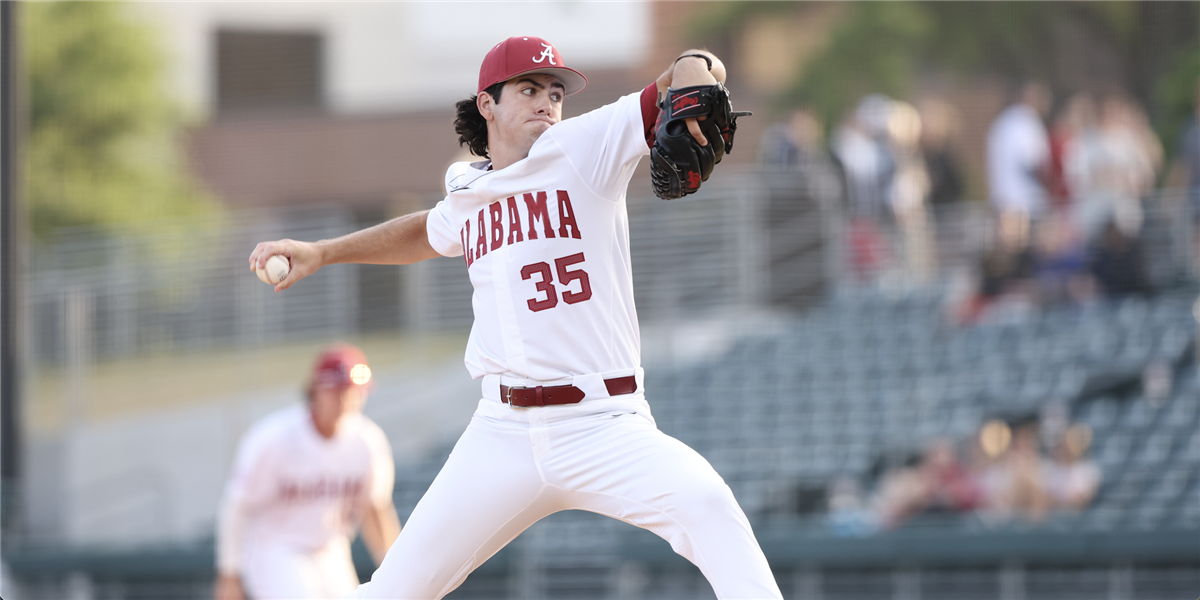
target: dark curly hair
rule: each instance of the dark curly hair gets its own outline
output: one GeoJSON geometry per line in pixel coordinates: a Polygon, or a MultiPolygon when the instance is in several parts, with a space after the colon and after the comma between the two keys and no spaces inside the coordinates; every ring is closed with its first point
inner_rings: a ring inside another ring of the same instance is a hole
{"type": "MultiPolygon", "coordinates": [[[[486,121],[478,110],[476,95],[456,103],[456,117],[454,121],[455,132],[459,135],[459,142],[460,146],[466,145],[472,154],[485,158],[489,158],[488,150],[488,138],[486,121]]],[[[499,104],[504,82],[499,82],[483,90],[492,96],[494,102],[499,104]]]]}

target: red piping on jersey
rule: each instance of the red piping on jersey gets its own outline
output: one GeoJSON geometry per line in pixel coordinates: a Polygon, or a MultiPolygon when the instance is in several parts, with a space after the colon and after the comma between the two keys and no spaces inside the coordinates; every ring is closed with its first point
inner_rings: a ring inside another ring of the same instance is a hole
{"type": "Polygon", "coordinates": [[[659,110],[657,103],[657,98],[658,94],[656,82],[653,82],[642,91],[640,102],[643,124],[644,134],[648,147],[653,147],[655,134],[654,127],[658,116],[659,110]]]}

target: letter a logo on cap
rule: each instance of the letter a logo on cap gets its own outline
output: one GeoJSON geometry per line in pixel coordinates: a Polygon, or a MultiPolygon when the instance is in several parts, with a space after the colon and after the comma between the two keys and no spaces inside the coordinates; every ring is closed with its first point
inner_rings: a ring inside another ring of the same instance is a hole
{"type": "Polygon", "coordinates": [[[543,49],[539,57],[532,57],[532,61],[539,64],[548,59],[550,65],[555,65],[554,56],[554,50],[552,46],[548,44],[542,43],[543,49]]]}

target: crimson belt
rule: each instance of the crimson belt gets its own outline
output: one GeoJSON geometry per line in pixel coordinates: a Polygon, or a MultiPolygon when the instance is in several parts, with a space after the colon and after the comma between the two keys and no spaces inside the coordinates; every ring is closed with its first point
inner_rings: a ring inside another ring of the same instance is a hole
{"type": "MultiPolygon", "coordinates": [[[[574,386],[569,385],[553,386],[508,386],[500,384],[501,401],[513,407],[527,407],[572,404],[580,402],[585,396],[584,391],[574,386]]],[[[605,386],[610,396],[615,396],[633,393],[637,390],[636,376],[628,376],[604,380],[605,386]]]]}

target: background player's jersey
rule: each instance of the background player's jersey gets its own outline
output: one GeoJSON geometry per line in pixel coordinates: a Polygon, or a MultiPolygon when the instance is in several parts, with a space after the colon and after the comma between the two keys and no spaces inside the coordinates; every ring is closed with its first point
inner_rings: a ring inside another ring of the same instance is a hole
{"type": "Polygon", "coordinates": [[[646,119],[653,121],[653,86],[589,113],[557,123],[540,136],[525,159],[498,171],[486,171],[487,163],[455,163],[447,174],[447,197],[429,213],[427,229],[431,245],[444,256],[463,256],[473,287],[474,321],[466,353],[466,364],[473,378],[497,374],[544,382],[564,381],[578,375],[596,374],[616,376],[633,374],[640,364],[640,338],[634,302],[626,206],[626,187],[640,158],[649,152],[645,139],[646,119]]]}
{"type": "Polygon", "coordinates": [[[391,449],[382,430],[368,418],[360,414],[346,416],[337,435],[327,440],[316,431],[307,406],[297,405],[274,413],[255,424],[243,438],[227,490],[227,501],[239,503],[247,518],[244,540],[248,548],[257,545],[281,545],[303,551],[322,548],[337,536],[348,536],[354,531],[365,502],[382,503],[390,498],[394,481],[394,466],[391,449]]]}

